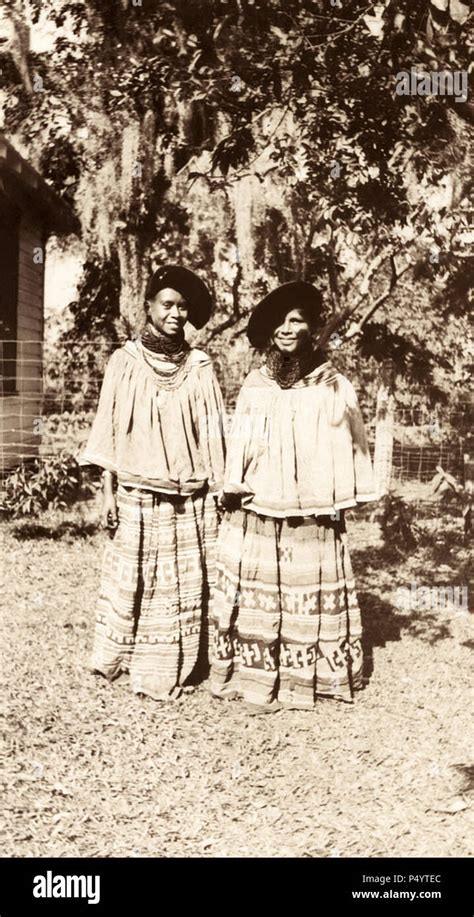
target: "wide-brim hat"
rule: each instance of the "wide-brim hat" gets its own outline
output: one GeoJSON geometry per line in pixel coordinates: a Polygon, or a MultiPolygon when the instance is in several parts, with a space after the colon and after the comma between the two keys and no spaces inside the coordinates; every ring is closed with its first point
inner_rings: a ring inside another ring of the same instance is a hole
{"type": "Polygon", "coordinates": [[[186,268],[176,265],[168,264],[157,269],[148,282],[145,295],[147,301],[151,300],[163,289],[170,288],[181,294],[189,305],[188,319],[199,331],[208,321],[212,312],[212,299],[208,288],[198,275],[186,268]]]}
{"type": "Polygon", "coordinates": [[[247,327],[247,335],[252,346],[261,349],[266,346],[274,330],[283,320],[287,312],[292,309],[304,308],[311,322],[316,325],[321,317],[323,303],[321,293],[310,283],[303,281],[292,281],[282,285],[265,296],[254,308],[247,327]]]}

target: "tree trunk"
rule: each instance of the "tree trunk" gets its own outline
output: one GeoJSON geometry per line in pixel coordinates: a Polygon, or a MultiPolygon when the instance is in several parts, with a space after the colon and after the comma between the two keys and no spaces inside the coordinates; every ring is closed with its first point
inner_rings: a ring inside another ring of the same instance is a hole
{"type": "Polygon", "coordinates": [[[9,52],[26,91],[31,94],[33,90],[30,74],[29,63],[30,39],[30,30],[24,19],[23,11],[20,3],[16,0],[6,12],[5,18],[0,19],[0,41],[3,49],[9,52]]]}
{"type": "Polygon", "coordinates": [[[144,318],[144,294],[146,281],[144,267],[144,254],[140,243],[136,235],[124,232],[119,234],[117,246],[120,268],[121,285],[120,294],[120,313],[125,332],[127,336],[138,330],[144,318]]]}
{"type": "Polygon", "coordinates": [[[392,360],[386,360],[381,366],[381,377],[377,397],[375,438],[374,467],[375,489],[378,498],[389,493],[392,474],[395,408],[394,387],[394,366],[392,360]]]}
{"type": "Polygon", "coordinates": [[[117,248],[121,274],[120,312],[125,332],[129,334],[138,329],[144,318],[144,297],[149,267],[148,256],[153,240],[153,232],[149,230],[146,234],[137,223],[136,210],[149,200],[152,192],[154,174],[157,121],[155,112],[151,108],[146,110],[139,124],[133,124],[123,131],[122,139],[121,198],[122,211],[125,216],[125,220],[117,234],[117,248]]]}

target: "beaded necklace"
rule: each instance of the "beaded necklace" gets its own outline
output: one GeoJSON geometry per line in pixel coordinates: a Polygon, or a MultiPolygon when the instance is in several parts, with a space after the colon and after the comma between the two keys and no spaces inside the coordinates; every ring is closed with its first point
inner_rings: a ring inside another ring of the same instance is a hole
{"type": "Polygon", "coordinates": [[[153,354],[157,354],[163,359],[179,365],[185,361],[190,349],[189,345],[185,339],[183,330],[177,335],[173,337],[166,335],[159,331],[149,322],[148,322],[141,336],[141,341],[144,347],[153,354]]]}
{"type": "Polygon", "coordinates": [[[280,351],[276,345],[271,344],[266,352],[266,369],[269,376],[283,389],[290,388],[311,372],[326,359],[313,345],[309,340],[306,345],[295,353],[287,354],[280,351]]]}

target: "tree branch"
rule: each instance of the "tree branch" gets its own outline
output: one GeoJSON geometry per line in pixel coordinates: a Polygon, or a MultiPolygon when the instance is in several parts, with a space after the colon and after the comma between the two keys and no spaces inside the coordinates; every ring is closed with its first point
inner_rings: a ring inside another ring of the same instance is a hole
{"type": "Polygon", "coordinates": [[[344,342],[362,333],[363,327],[368,320],[383,303],[391,296],[398,281],[413,265],[410,261],[398,274],[396,270],[395,254],[383,255],[377,255],[370,264],[362,285],[363,294],[359,296],[355,305],[349,306],[340,313],[332,317],[322,330],[318,340],[318,348],[323,349],[337,329],[341,327],[347,320],[359,307],[365,296],[369,277],[382,262],[389,257],[391,264],[391,278],[389,288],[375,300],[362,316],[359,322],[352,322],[348,329],[343,336],[344,342]]]}
{"type": "Polygon", "coordinates": [[[383,303],[391,296],[396,285],[401,277],[412,267],[411,262],[407,265],[398,273],[396,273],[394,256],[390,256],[393,267],[393,271],[389,288],[375,300],[375,301],[366,311],[358,323],[353,323],[344,335],[344,340],[350,339],[358,334],[362,333],[363,327],[368,320],[383,303]]]}
{"type": "Polygon", "coordinates": [[[205,347],[213,339],[219,335],[225,330],[232,327],[240,321],[243,316],[240,307],[240,298],[239,300],[240,285],[242,278],[242,268],[239,260],[232,285],[232,297],[233,301],[232,312],[230,316],[210,331],[205,342],[205,347]]]}

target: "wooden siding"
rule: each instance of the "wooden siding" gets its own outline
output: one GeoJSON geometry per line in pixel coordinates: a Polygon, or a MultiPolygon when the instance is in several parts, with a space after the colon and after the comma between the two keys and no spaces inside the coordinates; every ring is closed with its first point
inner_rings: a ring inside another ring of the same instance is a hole
{"type": "Polygon", "coordinates": [[[20,222],[19,239],[17,346],[17,392],[13,395],[7,395],[0,399],[0,469],[5,471],[17,464],[20,459],[37,456],[41,438],[33,429],[41,410],[42,392],[42,361],[44,286],[44,264],[35,264],[33,250],[41,248],[45,253],[45,241],[42,227],[32,215],[24,213],[20,222]]]}

